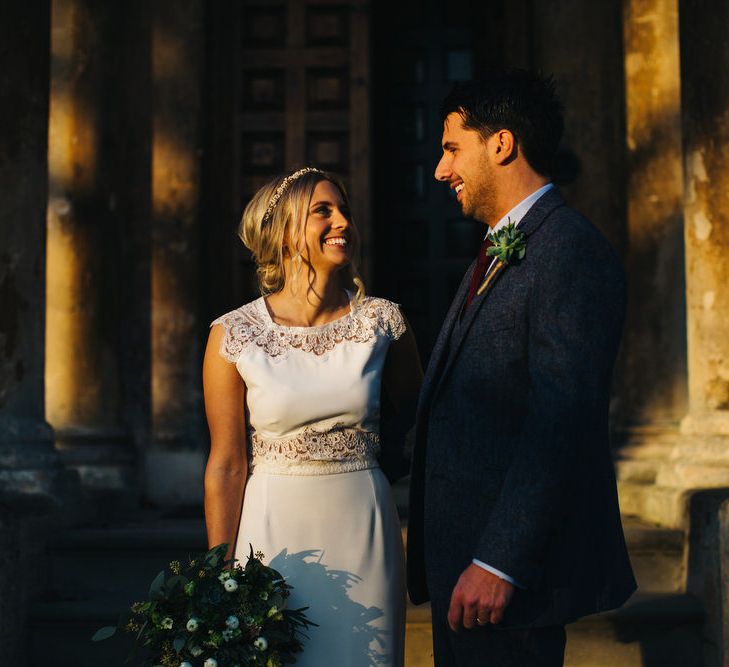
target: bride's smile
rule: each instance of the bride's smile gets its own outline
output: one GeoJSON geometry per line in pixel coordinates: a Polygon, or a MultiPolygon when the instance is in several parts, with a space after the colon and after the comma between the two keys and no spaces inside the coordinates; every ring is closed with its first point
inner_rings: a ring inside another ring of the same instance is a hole
{"type": "Polygon", "coordinates": [[[302,254],[316,272],[322,271],[326,273],[337,270],[351,261],[352,235],[356,233],[348,207],[337,187],[329,181],[323,180],[318,183],[313,193],[307,216],[304,237],[306,247],[302,254]]]}

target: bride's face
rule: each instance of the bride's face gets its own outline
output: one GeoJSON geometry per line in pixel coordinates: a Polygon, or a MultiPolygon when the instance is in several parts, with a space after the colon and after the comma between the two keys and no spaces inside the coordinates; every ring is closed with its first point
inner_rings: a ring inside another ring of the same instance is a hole
{"type": "Polygon", "coordinates": [[[355,230],[348,207],[338,187],[328,180],[322,180],[316,185],[307,214],[304,237],[306,246],[301,252],[304,259],[310,263],[315,270],[331,271],[343,267],[350,262],[355,230]]]}

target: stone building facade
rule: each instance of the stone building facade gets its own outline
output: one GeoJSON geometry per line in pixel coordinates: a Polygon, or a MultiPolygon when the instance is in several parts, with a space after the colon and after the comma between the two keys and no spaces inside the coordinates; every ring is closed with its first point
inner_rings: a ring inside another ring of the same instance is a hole
{"type": "MultiPolygon", "coordinates": [[[[256,295],[251,261],[235,237],[236,222],[248,197],[273,174],[313,162],[343,175],[364,237],[363,273],[372,291],[400,301],[416,330],[424,359],[459,277],[472,256],[478,230],[430,178],[439,152],[439,101],[454,81],[495,66],[527,66],[553,73],[568,113],[561,172],[556,176],[569,202],[593,220],[620,253],[629,277],[629,311],[612,404],[616,467],[622,508],[644,596],[629,614],[609,620],[610,631],[576,630],[567,661],[574,665],[729,665],[729,508],[729,198],[729,47],[724,36],[729,6],[720,0],[564,0],[464,2],[455,13],[439,2],[359,0],[194,0],[120,3],[85,0],[32,0],[9,4],[0,23],[0,89],[2,96],[0,134],[0,651],[2,663],[39,664],[29,646],[37,637],[33,611],[53,587],[52,556],[58,534],[91,525],[110,526],[146,509],[200,508],[207,443],[199,369],[210,320],[256,295]]],[[[409,621],[409,638],[426,631],[416,612],[409,621]]],[[[418,666],[422,651],[411,638],[410,663],[418,666]]]]}

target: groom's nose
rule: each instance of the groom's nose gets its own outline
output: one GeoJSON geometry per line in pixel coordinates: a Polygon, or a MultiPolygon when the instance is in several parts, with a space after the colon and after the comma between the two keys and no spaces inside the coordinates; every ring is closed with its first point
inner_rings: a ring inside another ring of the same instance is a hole
{"type": "Polygon", "coordinates": [[[441,158],[439,162],[436,167],[434,175],[435,179],[439,181],[448,181],[451,175],[450,160],[448,155],[444,154],[441,158]]]}

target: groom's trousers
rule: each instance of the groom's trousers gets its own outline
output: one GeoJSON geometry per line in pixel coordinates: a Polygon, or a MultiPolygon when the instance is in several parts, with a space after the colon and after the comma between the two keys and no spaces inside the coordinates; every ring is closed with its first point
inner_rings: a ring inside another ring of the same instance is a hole
{"type": "Polygon", "coordinates": [[[563,667],[566,638],[564,626],[520,629],[506,629],[484,626],[469,630],[464,628],[455,634],[447,624],[447,608],[432,607],[433,619],[434,667],[563,667]]]}

